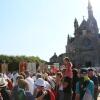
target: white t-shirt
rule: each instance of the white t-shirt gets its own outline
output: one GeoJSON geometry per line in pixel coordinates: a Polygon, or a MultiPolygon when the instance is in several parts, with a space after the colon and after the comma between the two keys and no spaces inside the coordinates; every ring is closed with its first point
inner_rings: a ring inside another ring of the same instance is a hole
{"type": "Polygon", "coordinates": [[[27,77],[25,80],[27,81],[29,88],[29,93],[30,91],[32,95],[34,92],[34,81],[31,77],[27,77]]]}

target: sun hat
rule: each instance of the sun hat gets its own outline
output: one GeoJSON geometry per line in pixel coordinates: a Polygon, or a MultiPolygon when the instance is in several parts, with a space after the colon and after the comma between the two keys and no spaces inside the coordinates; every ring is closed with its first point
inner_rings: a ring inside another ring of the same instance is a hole
{"type": "Polygon", "coordinates": [[[0,77],[0,87],[4,87],[7,86],[8,82],[6,81],[4,77],[0,77]]]}
{"type": "Polygon", "coordinates": [[[94,68],[88,68],[88,71],[96,71],[96,69],[94,68]]]}
{"type": "Polygon", "coordinates": [[[38,78],[35,82],[36,87],[37,86],[40,86],[45,87],[45,83],[44,79],[40,78],[38,78]]]}

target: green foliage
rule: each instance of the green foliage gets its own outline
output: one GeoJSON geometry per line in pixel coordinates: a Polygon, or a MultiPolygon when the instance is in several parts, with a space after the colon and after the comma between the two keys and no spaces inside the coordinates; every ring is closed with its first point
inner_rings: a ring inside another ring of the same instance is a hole
{"type": "Polygon", "coordinates": [[[29,57],[22,55],[24,56],[10,56],[4,55],[0,55],[0,61],[1,65],[4,61],[7,63],[8,63],[8,69],[9,71],[13,71],[18,70],[19,66],[19,64],[21,61],[32,62],[36,63],[38,66],[40,63],[44,63],[45,61],[40,59],[39,57],[29,56],[29,57]]]}

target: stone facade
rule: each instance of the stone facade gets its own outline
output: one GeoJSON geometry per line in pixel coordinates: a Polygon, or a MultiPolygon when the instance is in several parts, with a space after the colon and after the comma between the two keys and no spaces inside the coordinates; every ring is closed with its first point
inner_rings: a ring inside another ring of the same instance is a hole
{"type": "Polygon", "coordinates": [[[61,66],[63,63],[63,58],[66,57],[66,53],[60,54],[58,57],[55,52],[54,54],[50,59],[50,64],[57,63],[59,63],[61,66]]]}
{"type": "MultiPolygon", "coordinates": [[[[86,66],[96,66],[94,67],[100,66],[100,53],[99,55],[100,47],[100,36],[98,28],[97,22],[94,16],[93,15],[92,7],[90,1],[88,1],[88,18],[86,21],[83,17],[83,20],[81,24],[79,25],[77,20],[75,17],[74,26],[74,37],[70,37],[69,34],[67,40],[66,53],[59,55],[61,56],[57,56],[59,57],[56,56],[57,61],[58,62],[62,63],[62,60],[57,60],[59,59],[63,59],[64,56],[66,56],[68,56],[76,66],[80,65],[83,66],[81,65],[86,66]],[[61,55],[62,55],[63,55],[62,57],[61,55]]],[[[52,60],[53,62],[53,59],[52,60]]]]}

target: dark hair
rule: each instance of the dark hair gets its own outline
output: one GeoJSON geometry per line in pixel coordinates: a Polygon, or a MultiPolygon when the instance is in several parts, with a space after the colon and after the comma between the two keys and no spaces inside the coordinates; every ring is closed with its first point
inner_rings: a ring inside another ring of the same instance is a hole
{"type": "Polygon", "coordinates": [[[94,69],[93,68],[89,68],[88,71],[94,71],[94,69]]]}
{"type": "Polygon", "coordinates": [[[18,73],[23,76],[25,80],[25,78],[26,76],[24,72],[20,72],[22,73],[18,73]]]}
{"type": "Polygon", "coordinates": [[[16,79],[16,80],[23,79],[25,78],[21,75],[18,75],[16,79]]]}

